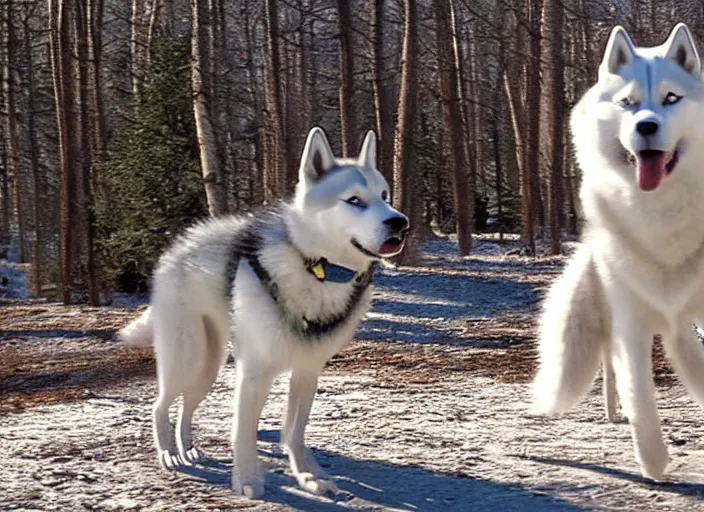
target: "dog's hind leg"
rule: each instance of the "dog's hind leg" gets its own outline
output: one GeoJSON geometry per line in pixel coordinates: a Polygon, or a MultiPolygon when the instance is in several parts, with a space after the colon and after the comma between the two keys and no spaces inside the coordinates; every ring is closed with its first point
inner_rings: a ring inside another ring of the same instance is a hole
{"type": "Polygon", "coordinates": [[[603,393],[605,404],[605,411],[607,419],[610,423],[615,423],[619,421],[617,410],[617,401],[615,377],[609,348],[606,348],[602,357],[602,369],[603,393]]]}
{"type": "Polygon", "coordinates": [[[187,301],[176,293],[168,295],[161,292],[157,282],[156,290],[152,303],[152,317],[154,328],[154,344],[159,392],[153,411],[153,422],[154,436],[160,464],[165,468],[172,469],[176,467],[182,462],[178,455],[178,447],[169,418],[169,408],[179,395],[195,384],[197,377],[192,369],[202,367],[206,344],[201,318],[189,309],[187,301]]]}
{"type": "Polygon", "coordinates": [[[169,408],[182,391],[183,372],[179,365],[180,355],[173,353],[179,351],[180,347],[188,341],[181,325],[168,314],[176,305],[170,302],[161,302],[157,299],[152,307],[152,317],[154,325],[154,336],[156,365],[158,388],[158,395],[153,408],[153,431],[159,464],[166,469],[175,469],[179,464],[176,442],[174,436],[173,428],[169,419],[169,408]]]}
{"type": "MultiPolygon", "coordinates": [[[[153,432],[159,461],[160,465],[166,469],[175,469],[179,464],[177,456],[177,447],[175,441],[171,424],[169,418],[169,409],[174,400],[179,396],[180,390],[172,378],[165,378],[159,375],[159,393],[153,408],[153,432]]],[[[157,364],[157,371],[159,374],[159,367],[157,364]]]]}
{"type": "Polygon", "coordinates": [[[614,316],[613,334],[613,362],[616,375],[617,387],[623,410],[630,423],[636,457],[641,467],[642,474],[649,478],[657,479],[662,476],[668,462],[668,454],[662,435],[655,397],[656,392],[653,379],[651,355],[652,347],[652,333],[647,331],[642,325],[647,316],[629,311],[621,311],[614,316]]]}
{"type": "Polygon", "coordinates": [[[317,386],[318,372],[294,370],[291,377],[287,416],[281,434],[281,442],[289,457],[292,471],[302,489],[317,495],[322,495],[330,492],[337,493],[337,488],[317,462],[310,450],[305,447],[304,436],[317,386]]]}
{"type": "Polygon", "coordinates": [[[256,499],[262,497],[264,493],[264,479],[258,467],[257,454],[257,433],[258,421],[273,381],[275,373],[261,364],[250,364],[238,358],[236,365],[235,399],[232,438],[234,461],[232,472],[232,487],[234,491],[251,499],[256,499]]]}
{"type": "Polygon", "coordinates": [[[179,455],[182,462],[189,465],[195,463],[204,458],[203,452],[192,444],[192,416],[197,407],[210,390],[216,379],[223,362],[226,349],[225,337],[222,331],[211,317],[203,316],[203,332],[204,342],[197,344],[204,348],[205,352],[200,359],[203,363],[199,372],[193,376],[191,385],[183,390],[183,403],[180,411],[176,430],[177,434],[176,441],[179,455]]]}
{"type": "Polygon", "coordinates": [[[704,406],[704,346],[694,332],[690,320],[680,322],[678,335],[672,338],[663,337],[663,339],[667,355],[670,359],[677,374],[690,394],[700,405],[704,406]]]}
{"type": "Polygon", "coordinates": [[[538,349],[539,355],[539,368],[533,384],[533,412],[551,414],[563,412],[575,404],[587,393],[598,371],[600,357],[606,345],[608,333],[605,323],[607,316],[599,279],[587,248],[583,246],[575,253],[562,274],[551,287],[544,305],[541,318],[538,349]]]}

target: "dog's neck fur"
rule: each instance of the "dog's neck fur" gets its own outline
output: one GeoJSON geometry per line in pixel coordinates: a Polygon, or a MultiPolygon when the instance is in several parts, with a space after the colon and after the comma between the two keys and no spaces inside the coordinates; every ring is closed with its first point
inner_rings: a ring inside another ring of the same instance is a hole
{"type": "Polygon", "coordinates": [[[336,265],[348,268],[356,272],[365,272],[373,262],[370,258],[360,252],[349,242],[344,246],[332,247],[328,244],[322,243],[328,238],[317,229],[316,225],[308,221],[301,219],[299,211],[291,205],[284,214],[283,218],[290,242],[307,260],[317,260],[323,258],[336,265]]]}
{"type": "MultiPolygon", "coordinates": [[[[247,262],[265,290],[279,308],[282,318],[291,330],[305,339],[319,338],[338,330],[360,308],[367,309],[369,301],[368,289],[372,279],[373,264],[369,264],[361,272],[351,272],[349,280],[321,279],[309,267],[312,261],[292,240],[284,220],[281,210],[265,212],[242,231],[241,235],[230,249],[233,253],[228,262],[227,274],[229,283],[233,283],[242,259],[247,262]],[[302,294],[308,293],[312,286],[316,286],[318,300],[300,301],[302,294]],[[262,236],[261,222],[275,228],[267,235],[262,236]],[[317,278],[319,284],[313,284],[317,278]]],[[[237,289],[230,284],[228,291],[237,289]]]]}

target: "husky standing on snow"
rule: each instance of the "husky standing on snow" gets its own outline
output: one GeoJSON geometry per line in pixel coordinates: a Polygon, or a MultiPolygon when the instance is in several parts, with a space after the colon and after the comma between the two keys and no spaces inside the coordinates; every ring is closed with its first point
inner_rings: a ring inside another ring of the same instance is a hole
{"type": "Polygon", "coordinates": [[[376,141],[373,131],[367,134],[358,159],[335,159],[323,130],[314,127],[307,137],[300,165],[299,179],[293,200],[246,217],[225,217],[206,221],[188,230],[160,259],[154,275],[151,306],[119,334],[130,345],[155,345],[159,394],[154,406],[153,430],[160,463],[166,468],[195,463],[203,456],[191,440],[191,422],[194,411],[210,389],[226,357],[228,340],[232,340],[236,366],[235,407],[232,436],[234,459],[232,489],[251,498],[262,497],[265,485],[257,463],[257,424],[274,378],[285,371],[292,371],[287,414],[280,438],[300,487],[317,495],[336,490],[304,444],[304,435],[319,376],[326,362],[348,343],[370,305],[372,269],[376,261],[399,254],[403,247],[409,220],[389,205],[389,186],[376,168],[376,141]],[[169,407],[180,394],[184,397],[174,436],[169,420],[169,407]]]}
{"type": "Polygon", "coordinates": [[[535,410],[545,413],[560,413],[575,404],[590,388],[603,355],[607,372],[612,363],[619,397],[632,430],[635,453],[644,476],[657,479],[663,475],[668,459],[656,406],[651,357],[653,335],[659,333],[678,376],[694,398],[704,405],[704,349],[693,333],[692,322],[704,321],[704,92],[699,57],[688,28],[680,23],[661,47],[635,48],[623,27],[613,29],[599,71],[598,81],[585,95],[572,112],[571,129],[583,177],[580,194],[586,220],[584,241],[548,294],[541,321],[539,348],[539,368],[534,384],[535,410]]]}

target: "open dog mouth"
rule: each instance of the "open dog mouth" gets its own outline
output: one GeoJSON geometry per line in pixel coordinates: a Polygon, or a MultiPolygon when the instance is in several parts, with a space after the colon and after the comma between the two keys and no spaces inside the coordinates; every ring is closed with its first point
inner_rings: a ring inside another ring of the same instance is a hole
{"type": "Polygon", "coordinates": [[[672,173],[679,160],[679,147],[677,146],[672,150],[667,152],[658,150],[644,150],[629,158],[629,161],[636,166],[639,186],[643,191],[653,191],[659,186],[665,177],[672,173]]]}
{"type": "Polygon", "coordinates": [[[402,250],[405,243],[405,236],[400,237],[396,236],[387,239],[380,247],[378,254],[364,247],[355,238],[351,239],[352,245],[365,255],[372,258],[379,259],[389,257],[397,254],[402,250]]]}

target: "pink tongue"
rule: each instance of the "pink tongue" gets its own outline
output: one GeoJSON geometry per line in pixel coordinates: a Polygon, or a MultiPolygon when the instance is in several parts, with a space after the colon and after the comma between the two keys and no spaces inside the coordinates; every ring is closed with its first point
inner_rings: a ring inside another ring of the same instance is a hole
{"type": "Polygon", "coordinates": [[[380,254],[388,254],[396,252],[403,246],[403,242],[399,243],[393,243],[385,242],[381,247],[379,251],[380,254]]]}
{"type": "Polygon", "coordinates": [[[638,155],[638,177],[641,190],[646,191],[652,191],[657,188],[667,173],[665,166],[665,152],[644,152],[638,155]]]}

